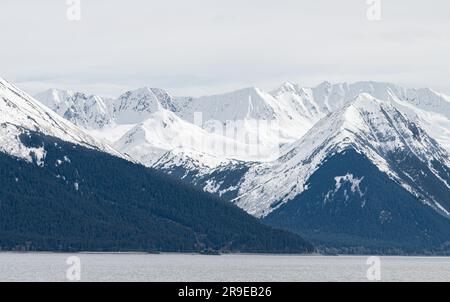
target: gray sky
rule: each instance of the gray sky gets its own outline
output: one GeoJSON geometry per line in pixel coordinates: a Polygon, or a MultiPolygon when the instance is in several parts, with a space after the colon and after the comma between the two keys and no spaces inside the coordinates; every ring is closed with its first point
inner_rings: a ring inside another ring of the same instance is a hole
{"type": "Polygon", "coordinates": [[[144,86],[161,87],[176,95],[200,95],[223,92],[252,85],[268,90],[287,80],[310,87],[326,80],[331,82],[344,81],[370,80],[394,82],[409,87],[429,87],[450,94],[450,0],[423,1],[419,0],[382,0],[381,21],[369,22],[365,16],[369,6],[365,0],[219,0],[165,0],[161,1],[127,0],[81,0],[81,21],[68,22],[66,0],[0,0],[0,76],[15,82],[30,93],[36,93],[51,87],[75,89],[114,97],[125,90],[144,86]]]}

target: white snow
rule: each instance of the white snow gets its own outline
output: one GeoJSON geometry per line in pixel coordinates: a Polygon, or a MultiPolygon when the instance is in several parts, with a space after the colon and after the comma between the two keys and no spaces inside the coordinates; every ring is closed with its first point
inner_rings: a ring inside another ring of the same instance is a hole
{"type": "Polygon", "coordinates": [[[344,183],[347,182],[351,184],[351,190],[353,193],[357,192],[360,196],[361,197],[364,195],[360,189],[360,185],[364,177],[360,178],[357,178],[353,176],[354,175],[349,173],[344,176],[339,176],[335,177],[335,178],[336,183],[335,192],[339,191],[339,190],[344,183]]]}
{"type": "MultiPolygon", "coordinates": [[[[45,103],[67,119],[71,120],[105,143],[111,143],[115,148],[147,166],[157,166],[168,171],[172,168],[182,167],[199,175],[207,175],[216,169],[241,161],[256,162],[245,176],[239,188],[239,196],[234,202],[251,214],[262,217],[274,210],[271,206],[276,203],[280,206],[305,190],[309,178],[318,168],[326,157],[352,146],[358,152],[369,158],[378,168],[418,197],[410,183],[403,182],[385,160],[386,153],[396,151],[411,152],[430,167],[431,171],[439,177],[430,165],[430,159],[436,159],[449,166],[450,138],[450,97],[429,89],[411,89],[388,83],[372,82],[343,83],[333,84],[325,82],[315,87],[310,88],[287,82],[268,93],[253,87],[219,95],[199,97],[173,97],[163,90],[147,87],[125,93],[117,99],[109,99],[82,94],[46,92],[42,97],[45,103]],[[245,136],[257,137],[256,141],[238,141],[235,137],[216,131],[220,126],[235,126],[245,136]],[[261,126],[253,121],[271,122],[273,126],[259,132],[261,126]],[[248,151],[256,146],[264,151],[253,155],[248,151]],[[233,145],[233,152],[222,152],[224,146],[233,145]],[[418,129],[412,129],[410,125],[417,125],[418,129]],[[203,121],[197,122],[200,114],[203,121]]],[[[237,188],[222,189],[220,184],[211,181],[206,183],[205,191],[214,192],[233,190],[237,188]]],[[[358,194],[357,179],[344,178],[339,181],[353,181],[352,186],[358,194]]]]}
{"type": "MultiPolygon", "coordinates": [[[[184,97],[173,97],[162,89],[146,87],[125,93],[115,100],[68,91],[50,90],[36,97],[66,118],[74,122],[102,141],[112,144],[121,151],[127,153],[144,164],[149,165],[157,161],[162,154],[180,148],[180,144],[197,152],[203,152],[215,157],[230,158],[238,160],[269,161],[276,159],[281,146],[290,144],[300,139],[317,123],[323,118],[350,103],[360,94],[366,93],[377,99],[390,101],[403,112],[406,108],[410,118],[419,120],[428,133],[450,152],[450,98],[429,89],[406,89],[393,84],[374,82],[365,82],[332,84],[325,82],[313,88],[307,88],[287,82],[269,93],[265,92],[258,88],[252,87],[224,94],[196,98],[184,97]],[[178,139],[188,132],[205,137],[207,131],[216,137],[202,138],[202,141],[215,141],[218,135],[237,140],[225,131],[215,131],[222,126],[227,126],[236,121],[241,122],[228,127],[237,131],[243,137],[255,137],[257,142],[252,144],[245,141],[240,141],[234,153],[225,153],[213,148],[193,148],[189,142],[178,139]],[[177,122],[166,129],[161,127],[162,115],[169,115],[163,111],[170,111],[188,123],[177,122]],[[144,135],[131,146],[122,142],[129,140],[131,134],[137,135],[140,130],[144,135]],[[271,126],[262,130],[261,121],[272,122],[271,126]],[[259,150],[255,155],[249,155],[248,148],[259,150]],[[200,126],[194,117],[200,114],[202,118],[200,126]],[[178,138],[167,140],[175,134],[178,138]],[[199,132],[193,125],[204,130],[199,132]],[[260,124],[251,122],[260,120],[260,124]]],[[[349,123],[358,123],[349,117],[349,123]]]]}
{"type": "Polygon", "coordinates": [[[0,78],[0,151],[31,161],[34,156],[39,166],[44,163],[46,151],[42,148],[29,148],[23,145],[18,136],[26,130],[36,131],[46,135],[53,136],[69,142],[82,145],[89,148],[93,148],[110,153],[117,156],[123,156],[111,147],[100,142],[76,126],[69,122],[22,91],[12,84],[0,78]]]}
{"type": "MultiPolygon", "coordinates": [[[[364,195],[364,194],[361,190],[360,185],[361,183],[364,179],[364,177],[359,178],[355,177],[350,173],[345,174],[347,175],[341,176],[337,176],[333,179],[335,179],[335,186],[334,190],[329,191],[326,196],[324,202],[332,201],[336,193],[338,193],[341,188],[345,183],[349,183],[351,186],[351,191],[353,194],[357,193],[361,199],[364,195]]],[[[346,200],[348,200],[349,196],[347,191],[346,189],[344,193],[346,200]]],[[[363,201],[361,206],[364,207],[365,205],[365,201],[363,201]]]]}
{"type": "Polygon", "coordinates": [[[401,114],[391,102],[378,100],[366,93],[362,93],[352,102],[318,122],[301,140],[285,147],[280,158],[276,161],[257,165],[251,168],[245,177],[239,191],[239,197],[235,200],[236,204],[257,217],[264,217],[275,209],[271,206],[276,203],[279,207],[304,191],[307,180],[320,166],[328,156],[343,151],[350,145],[358,152],[369,158],[380,170],[402,184],[407,190],[413,191],[409,185],[401,181],[399,177],[384,159],[385,154],[392,151],[405,150],[415,153],[424,163],[429,163],[433,158],[450,166],[448,155],[444,150],[433,144],[429,137],[422,133],[420,139],[414,139],[414,135],[408,127],[408,120],[406,116],[401,114]]]}

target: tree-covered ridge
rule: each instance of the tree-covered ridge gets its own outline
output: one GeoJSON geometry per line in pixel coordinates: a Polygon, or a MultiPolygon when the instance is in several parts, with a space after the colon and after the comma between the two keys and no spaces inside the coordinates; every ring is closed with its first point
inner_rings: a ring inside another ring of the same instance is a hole
{"type": "Polygon", "coordinates": [[[207,250],[230,252],[298,253],[312,251],[311,245],[296,235],[260,224],[257,220],[231,204],[206,193],[198,191],[172,178],[150,169],[107,154],[62,141],[55,138],[25,131],[19,139],[28,147],[43,147],[46,151],[44,166],[40,166],[0,153],[0,247],[4,250],[22,249],[40,250],[145,251],[170,251],[199,252],[207,250]]]}

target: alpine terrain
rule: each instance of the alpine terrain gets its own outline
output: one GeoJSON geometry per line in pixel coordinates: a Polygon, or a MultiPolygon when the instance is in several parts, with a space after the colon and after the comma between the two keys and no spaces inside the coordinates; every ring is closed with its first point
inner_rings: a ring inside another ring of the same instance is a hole
{"type": "Polygon", "coordinates": [[[287,82],[270,92],[251,87],[220,95],[197,97],[175,97],[161,89],[145,88],[127,92],[115,100],[68,91],[50,90],[35,97],[63,117],[71,121],[105,144],[110,144],[125,157],[154,168],[237,205],[266,224],[299,233],[327,252],[363,253],[372,252],[399,254],[450,253],[450,97],[427,88],[413,89],[387,83],[365,82],[333,84],[326,82],[310,88],[287,82]]]}
{"type": "MultiPolygon", "coordinates": [[[[119,117],[125,123],[130,116],[137,120],[148,114],[141,111],[132,114],[142,106],[139,100],[125,101],[112,112],[104,99],[79,94],[64,94],[58,100],[58,109],[54,112],[5,80],[0,80],[0,250],[87,251],[114,251],[233,252],[300,253],[313,251],[311,245],[298,236],[286,231],[277,230],[262,223],[237,207],[214,196],[191,187],[178,180],[146,167],[75,126],[72,121],[89,128],[94,126],[99,128],[116,123],[110,116],[119,117]]],[[[151,92],[159,98],[164,97],[156,92],[151,92]]]]}

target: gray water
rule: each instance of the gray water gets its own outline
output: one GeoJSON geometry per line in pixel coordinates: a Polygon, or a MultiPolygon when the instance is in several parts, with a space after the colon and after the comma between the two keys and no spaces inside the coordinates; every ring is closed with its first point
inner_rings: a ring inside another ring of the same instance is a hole
{"type": "MultiPolygon", "coordinates": [[[[181,282],[236,281],[263,282],[284,281],[368,281],[367,272],[370,266],[367,262],[368,257],[360,256],[290,256],[268,255],[226,255],[216,256],[181,254],[94,254],[90,253],[70,254],[46,253],[0,253],[0,281],[67,281],[67,270],[74,267],[66,263],[69,256],[77,256],[80,261],[79,271],[80,281],[177,281],[181,282]]],[[[380,273],[381,281],[450,281],[450,257],[380,257],[380,273]]]]}

